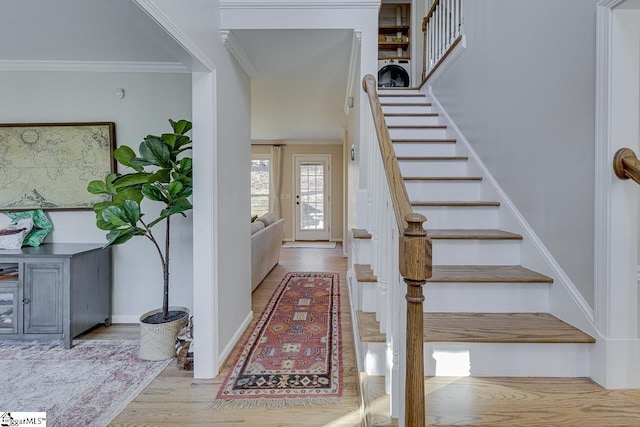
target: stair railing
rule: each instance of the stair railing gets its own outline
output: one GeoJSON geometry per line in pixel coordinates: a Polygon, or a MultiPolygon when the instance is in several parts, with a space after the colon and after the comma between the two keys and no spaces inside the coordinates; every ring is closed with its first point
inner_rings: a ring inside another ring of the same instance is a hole
{"type": "Polygon", "coordinates": [[[613,166],[614,171],[617,177],[624,180],[631,179],[640,185],[640,162],[633,150],[626,148],[621,148],[616,153],[614,157],[613,166]]]}
{"type": "Polygon", "coordinates": [[[423,40],[423,72],[422,77],[424,83],[431,76],[448,55],[462,39],[463,29],[463,0],[434,0],[431,7],[422,22],[423,40]]]}
{"type": "MultiPolygon", "coordinates": [[[[423,215],[413,212],[385,120],[377,90],[375,78],[369,74],[363,78],[363,88],[367,94],[372,114],[368,126],[364,131],[369,133],[369,180],[372,187],[370,200],[372,216],[376,215],[375,226],[379,244],[376,259],[381,265],[390,265],[396,271],[387,271],[384,266],[382,273],[387,276],[392,295],[386,297],[384,303],[389,305],[387,312],[389,317],[398,316],[400,298],[393,295],[399,293],[400,286],[391,286],[400,282],[391,279],[399,272],[407,286],[405,298],[407,303],[406,316],[406,353],[404,363],[399,355],[398,341],[403,342],[403,334],[400,327],[387,326],[391,331],[391,351],[394,365],[403,365],[392,371],[391,389],[398,388],[392,395],[392,415],[395,397],[401,389],[400,383],[404,377],[404,404],[397,402],[397,406],[404,406],[404,426],[425,426],[424,371],[423,328],[423,286],[431,275],[432,270],[431,253],[431,241],[422,225],[427,220],[423,215]],[[399,243],[399,250],[397,258],[389,249],[394,247],[394,241],[399,243]],[[377,139],[379,149],[374,148],[377,139]]],[[[397,324],[402,325],[404,319],[398,318],[397,324]]]]}

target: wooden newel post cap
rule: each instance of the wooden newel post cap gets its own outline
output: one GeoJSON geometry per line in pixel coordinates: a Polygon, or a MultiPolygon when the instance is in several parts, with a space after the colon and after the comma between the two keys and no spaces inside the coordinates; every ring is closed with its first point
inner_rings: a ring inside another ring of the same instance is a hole
{"type": "Polygon", "coordinates": [[[427,231],[422,227],[426,219],[423,215],[415,213],[410,213],[404,218],[408,225],[399,241],[400,245],[399,255],[400,253],[400,273],[404,278],[413,282],[419,282],[424,283],[429,276],[431,269],[431,260],[430,256],[431,252],[431,242],[427,235],[427,231]]]}
{"type": "Polygon", "coordinates": [[[421,214],[417,213],[410,213],[404,218],[408,225],[403,235],[412,236],[419,236],[423,235],[426,236],[427,234],[426,230],[424,230],[423,225],[427,220],[425,216],[421,214]]]}

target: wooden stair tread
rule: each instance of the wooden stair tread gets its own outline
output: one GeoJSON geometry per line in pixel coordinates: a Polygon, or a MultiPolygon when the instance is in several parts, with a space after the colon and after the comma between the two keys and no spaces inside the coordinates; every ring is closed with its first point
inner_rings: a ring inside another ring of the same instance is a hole
{"type": "Polygon", "coordinates": [[[381,106],[389,106],[410,107],[428,107],[432,106],[432,103],[428,102],[424,103],[401,103],[385,102],[381,102],[381,106]]]}
{"type": "Polygon", "coordinates": [[[383,93],[379,92],[378,95],[380,97],[425,97],[425,95],[420,93],[416,94],[410,93],[383,93]]]}
{"type": "Polygon", "coordinates": [[[368,264],[354,264],[354,270],[356,277],[357,282],[377,282],[377,277],[374,275],[370,265],[368,264]]]}
{"type": "Polygon", "coordinates": [[[438,117],[440,113],[384,113],[385,118],[386,117],[438,117]]]}
{"type": "Polygon", "coordinates": [[[495,207],[500,206],[500,202],[494,201],[412,201],[411,204],[412,206],[421,207],[495,207]]]}
{"type": "Polygon", "coordinates": [[[356,239],[371,239],[372,237],[370,233],[365,229],[352,229],[353,238],[356,239]]]}
{"type": "Polygon", "coordinates": [[[412,143],[419,144],[440,143],[457,143],[456,139],[446,138],[438,138],[416,139],[412,139],[401,138],[397,139],[392,139],[392,143],[412,143]]]}
{"type": "MultiPolygon", "coordinates": [[[[423,322],[423,342],[455,342],[478,343],[536,343],[540,344],[577,343],[586,344],[595,342],[594,338],[550,314],[546,313],[437,313],[425,312],[423,322]]],[[[385,343],[386,335],[380,332],[379,322],[375,318],[375,313],[357,310],[357,317],[359,334],[361,342],[372,342],[385,343]]]]}
{"type": "Polygon", "coordinates": [[[463,342],[486,343],[594,343],[596,339],[548,313],[432,313],[426,312],[424,316],[424,342],[463,342]]]}
{"type": "Polygon", "coordinates": [[[494,229],[428,229],[428,235],[433,239],[441,239],[454,240],[463,239],[486,240],[522,240],[523,236],[522,235],[502,230],[494,229]]]}
{"type": "Polygon", "coordinates": [[[448,127],[445,125],[388,125],[387,128],[390,129],[445,129],[448,127]]]}
{"type": "Polygon", "coordinates": [[[450,176],[440,176],[436,177],[403,177],[403,181],[482,181],[483,178],[480,176],[462,177],[450,176]]]}
{"type": "Polygon", "coordinates": [[[428,282],[467,282],[490,283],[553,283],[553,279],[547,276],[518,265],[433,265],[432,277],[428,279],[428,282]]]}
{"type": "Polygon", "coordinates": [[[386,343],[386,335],[380,332],[379,322],[375,319],[375,313],[371,312],[364,312],[361,310],[356,310],[356,317],[358,324],[358,328],[360,339],[363,342],[386,343]]]}
{"type": "Polygon", "coordinates": [[[408,156],[398,156],[397,159],[399,161],[467,161],[469,157],[465,156],[408,156]]]}

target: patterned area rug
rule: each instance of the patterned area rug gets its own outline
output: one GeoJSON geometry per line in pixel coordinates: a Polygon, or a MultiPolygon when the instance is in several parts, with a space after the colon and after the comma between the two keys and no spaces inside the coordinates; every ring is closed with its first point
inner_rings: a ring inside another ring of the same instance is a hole
{"type": "Polygon", "coordinates": [[[303,272],[287,274],[277,288],[253,329],[219,391],[213,406],[217,408],[270,407],[340,403],[343,389],[342,371],[339,278],[338,273],[317,273],[303,272]]]}
{"type": "Polygon", "coordinates": [[[0,412],[46,412],[47,426],[87,426],[104,427],[160,373],[172,359],[159,362],[146,361],[138,357],[139,346],[137,341],[109,341],[88,340],[74,342],[73,349],[65,350],[61,343],[0,341],[0,370],[2,377],[0,384],[0,412]]]}

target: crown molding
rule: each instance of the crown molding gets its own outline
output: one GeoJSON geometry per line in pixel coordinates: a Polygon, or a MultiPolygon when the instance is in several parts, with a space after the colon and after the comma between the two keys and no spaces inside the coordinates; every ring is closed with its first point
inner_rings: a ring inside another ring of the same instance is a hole
{"type": "Polygon", "coordinates": [[[0,60],[0,71],[26,71],[43,72],[50,71],[73,72],[147,72],[170,73],[186,73],[190,72],[187,67],[180,63],[168,62],[150,62],[116,61],[59,61],[37,60],[0,60]]]}
{"type": "Polygon", "coordinates": [[[258,71],[254,64],[252,62],[249,57],[238,42],[233,33],[227,30],[222,30],[220,31],[222,42],[224,45],[230,52],[238,62],[250,78],[253,78],[257,75],[258,71]]]}
{"type": "Polygon", "coordinates": [[[216,68],[214,63],[172,20],[150,0],[134,0],[138,6],[154,20],[179,44],[188,52],[192,55],[194,59],[204,66],[208,70],[213,72],[216,68]]]}
{"type": "Polygon", "coordinates": [[[221,0],[219,4],[220,9],[291,9],[349,9],[360,8],[364,9],[373,8],[380,8],[381,1],[311,1],[307,2],[293,1],[267,1],[235,0],[231,1],[227,0],[221,0]]]}

